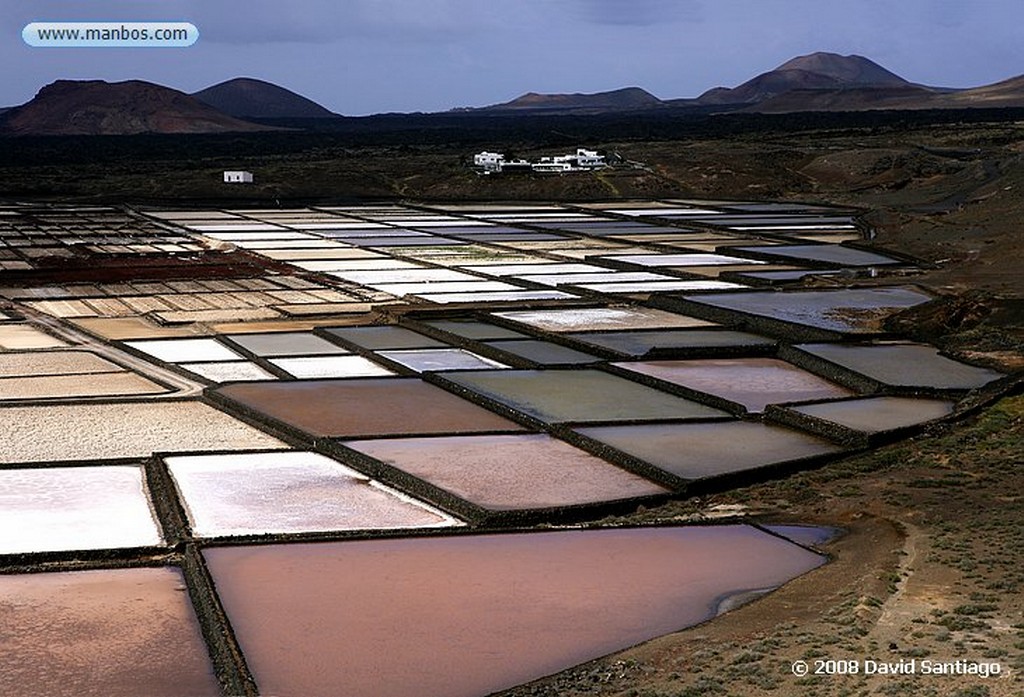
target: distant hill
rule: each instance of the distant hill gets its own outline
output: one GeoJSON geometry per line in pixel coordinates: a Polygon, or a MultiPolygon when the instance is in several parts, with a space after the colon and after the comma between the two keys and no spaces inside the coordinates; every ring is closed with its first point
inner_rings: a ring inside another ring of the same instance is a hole
{"type": "Polygon", "coordinates": [[[85,81],[59,80],[42,88],[30,102],[9,111],[0,118],[0,135],[122,135],[148,133],[181,134],[248,132],[273,129],[241,120],[225,114],[182,92],[148,82],[130,81],[111,83],[99,80],[85,81]]]}
{"type": "Polygon", "coordinates": [[[744,111],[763,113],[784,113],[814,111],[838,111],[948,109],[1024,107],[1024,75],[990,85],[962,90],[951,90],[912,85],[901,87],[864,87],[833,90],[794,90],[748,107],[744,111]]]}
{"type": "Polygon", "coordinates": [[[772,70],[761,74],[734,88],[717,87],[709,90],[696,99],[697,104],[742,105],[756,104],[794,90],[831,90],[866,86],[892,88],[904,88],[912,84],[868,59],[857,55],[843,56],[831,53],[821,52],[794,58],[772,70]]]}
{"type": "Polygon", "coordinates": [[[908,85],[903,87],[852,87],[836,89],[795,89],[748,106],[742,111],[756,113],[785,113],[815,111],[851,111],[897,109],[942,108],[941,104],[933,98],[946,95],[923,86],[908,85]]]}
{"type": "Polygon", "coordinates": [[[652,94],[638,87],[629,87],[611,91],[586,94],[581,93],[565,94],[542,94],[530,92],[508,102],[481,108],[473,111],[588,111],[608,111],[645,109],[659,107],[664,103],[652,94]]]}
{"type": "Polygon", "coordinates": [[[818,52],[808,55],[795,57],[778,67],[777,71],[800,71],[833,77],[845,84],[899,86],[909,84],[906,80],[865,57],[857,55],[844,56],[827,52],[818,52]]]}
{"type": "Polygon", "coordinates": [[[943,109],[1024,108],[1024,75],[972,89],[949,89],[912,83],[866,58],[818,52],[790,60],[735,87],[710,89],[697,98],[663,100],[636,86],[598,93],[544,94],[530,92],[508,102],[480,108],[463,108],[435,114],[383,114],[363,119],[344,118],[302,96],[271,83],[251,78],[236,78],[189,95],[173,89],[138,80],[122,82],[60,80],[43,87],[33,99],[20,107],[0,108],[0,136],[47,135],[200,134],[281,130],[273,126],[317,132],[358,132],[393,131],[409,127],[409,119],[434,129],[443,123],[464,129],[467,118],[484,117],[493,125],[504,118],[510,125],[521,120],[609,116],[617,120],[622,113],[637,119],[646,112],[657,118],[703,118],[725,112],[773,113],[943,109]]]}
{"type": "MultiPolygon", "coordinates": [[[[735,87],[716,87],[695,98],[662,100],[637,86],[593,94],[541,94],[530,92],[508,102],[463,112],[593,113],[662,108],[711,108],[720,107],[724,110],[736,110],[761,104],[784,95],[794,94],[792,103],[780,103],[780,108],[800,110],[799,103],[805,101],[809,109],[818,109],[817,102],[825,103],[829,99],[824,95],[852,89],[866,88],[886,90],[887,98],[896,100],[898,95],[923,91],[949,92],[913,84],[865,57],[854,55],[845,56],[833,53],[819,52],[792,59],[735,87]]],[[[870,99],[871,93],[859,93],[862,99],[870,99]]]]}
{"type": "Polygon", "coordinates": [[[191,95],[198,100],[217,109],[226,114],[240,118],[333,118],[337,115],[313,101],[294,92],[269,82],[252,78],[236,78],[212,86],[191,95]]]}
{"type": "Polygon", "coordinates": [[[953,107],[1024,107],[1024,74],[1012,78],[988,85],[955,92],[946,96],[945,100],[953,107]]]}

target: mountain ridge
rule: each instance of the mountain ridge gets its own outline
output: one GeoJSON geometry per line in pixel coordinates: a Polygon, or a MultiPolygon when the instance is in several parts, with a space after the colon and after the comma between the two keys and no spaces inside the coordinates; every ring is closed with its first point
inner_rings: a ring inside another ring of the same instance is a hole
{"type": "Polygon", "coordinates": [[[694,98],[660,99],[637,87],[592,94],[547,94],[527,93],[509,102],[466,111],[542,113],[585,113],[674,108],[695,108],[711,114],[716,110],[755,113],[790,113],[810,111],[859,111],[875,109],[919,109],[1024,107],[1024,74],[989,85],[963,89],[931,86],[911,82],[866,57],[855,54],[843,55],[827,52],[816,52],[793,58],[734,87],[715,87],[694,98]],[[606,98],[632,91],[646,95],[646,99],[627,102],[606,98]]]}
{"type": "Polygon", "coordinates": [[[1024,75],[980,87],[952,91],[945,89],[910,85],[903,87],[857,87],[834,90],[793,90],[749,106],[741,111],[752,113],[791,113],[811,111],[919,110],[924,109],[993,108],[1024,107],[1024,75]]]}
{"type": "MultiPolygon", "coordinates": [[[[637,86],[595,93],[544,94],[531,91],[504,103],[474,108],[461,108],[435,114],[496,116],[535,115],[589,115],[651,112],[707,115],[730,112],[764,113],[1024,107],[1024,74],[991,84],[962,90],[915,84],[862,56],[817,52],[789,60],[734,87],[715,87],[695,98],[661,99],[637,86]]],[[[121,135],[145,133],[220,133],[280,130],[266,123],[307,130],[332,129],[332,119],[345,120],[315,102],[285,88],[256,78],[238,77],[190,94],[138,79],[120,82],[59,80],[43,87],[32,100],[18,107],[0,108],[0,135],[121,135]]]]}
{"type": "Polygon", "coordinates": [[[101,80],[58,80],[41,88],[32,100],[3,114],[0,124],[0,133],[7,135],[130,135],[148,133],[181,134],[251,132],[276,129],[244,121],[222,113],[182,92],[146,81],[132,80],[111,83],[101,80]]]}
{"type": "Polygon", "coordinates": [[[640,87],[631,86],[614,90],[591,93],[558,93],[548,94],[533,92],[528,92],[508,102],[472,109],[470,111],[497,111],[571,109],[641,109],[659,106],[664,102],[640,87]]]}

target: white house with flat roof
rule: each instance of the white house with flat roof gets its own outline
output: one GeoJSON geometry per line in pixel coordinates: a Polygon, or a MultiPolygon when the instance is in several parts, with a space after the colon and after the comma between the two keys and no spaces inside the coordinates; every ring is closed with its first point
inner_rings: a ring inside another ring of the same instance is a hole
{"type": "Polygon", "coordinates": [[[253,183],[254,179],[252,173],[247,171],[223,171],[223,179],[224,183],[253,183]]]}
{"type": "Polygon", "coordinates": [[[575,157],[577,167],[581,169],[599,169],[606,166],[605,158],[603,155],[599,155],[597,151],[587,150],[582,148],[578,148],[575,157]]]}
{"type": "Polygon", "coordinates": [[[473,167],[486,171],[501,171],[502,164],[504,163],[504,154],[492,152],[484,151],[474,155],[473,167]]]}

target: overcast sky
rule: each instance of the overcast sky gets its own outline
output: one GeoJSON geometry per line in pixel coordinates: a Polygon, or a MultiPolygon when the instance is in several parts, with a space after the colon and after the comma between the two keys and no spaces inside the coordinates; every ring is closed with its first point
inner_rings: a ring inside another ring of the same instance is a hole
{"type": "Polygon", "coordinates": [[[143,79],[191,92],[239,75],[261,78],[292,89],[342,114],[355,115],[393,111],[441,111],[460,106],[482,106],[509,100],[525,92],[595,92],[636,85],[662,98],[693,97],[714,86],[734,86],[797,55],[820,51],[864,55],[911,81],[953,87],[979,86],[1024,73],[1024,0],[282,0],[0,0],[4,38],[0,45],[0,106],[27,102],[41,86],[59,78],[120,80],[143,79]],[[200,40],[190,48],[85,49],[28,48],[20,36],[28,21],[187,20],[199,27],[200,40]]]}

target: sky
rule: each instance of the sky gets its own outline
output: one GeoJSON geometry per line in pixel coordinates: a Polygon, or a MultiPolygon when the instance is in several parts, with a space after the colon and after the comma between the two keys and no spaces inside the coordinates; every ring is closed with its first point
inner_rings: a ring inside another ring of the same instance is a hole
{"type": "Polygon", "coordinates": [[[236,76],[256,77],[284,86],[345,115],[443,110],[505,102],[524,93],[596,92],[639,85],[662,99],[694,97],[714,86],[734,86],[795,56],[820,51],[863,55],[912,82],[949,87],[977,87],[1024,73],[1024,2],[1020,0],[285,0],[0,0],[0,107],[27,102],[44,85],[57,79],[144,79],[191,93],[236,76]],[[21,31],[31,21],[157,21],[189,21],[199,29],[200,39],[188,48],[31,48],[22,41],[21,31]]]}

